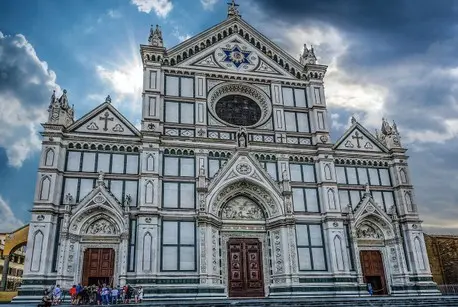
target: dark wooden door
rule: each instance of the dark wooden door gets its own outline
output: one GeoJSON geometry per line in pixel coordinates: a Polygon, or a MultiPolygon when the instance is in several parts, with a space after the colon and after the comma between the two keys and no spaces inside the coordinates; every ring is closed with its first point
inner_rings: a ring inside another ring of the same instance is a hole
{"type": "Polygon", "coordinates": [[[262,243],[255,239],[230,239],[228,243],[228,251],[229,297],[264,297],[264,285],[262,265],[262,243]]]}
{"type": "Polygon", "coordinates": [[[380,295],[387,294],[386,283],[384,268],[382,258],[380,251],[361,251],[360,256],[361,264],[365,283],[371,283],[375,295],[380,295]]]}
{"type": "Polygon", "coordinates": [[[92,284],[107,283],[111,283],[113,278],[114,272],[114,258],[115,254],[113,249],[99,248],[91,248],[86,250],[84,254],[83,270],[82,285],[89,285],[89,281],[92,284]]]}

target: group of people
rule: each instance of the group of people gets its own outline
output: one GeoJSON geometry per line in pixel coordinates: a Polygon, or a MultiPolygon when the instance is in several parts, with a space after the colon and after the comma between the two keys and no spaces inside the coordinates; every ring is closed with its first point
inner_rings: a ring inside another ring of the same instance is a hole
{"type": "MultiPolygon", "coordinates": [[[[79,284],[77,285],[73,285],[69,292],[72,305],[101,305],[122,304],[120,303],[128,304],[132,302],[141,303],[143,299],[144,290],[141,286],[136,288],[129,285],[113,287],[105,284],[97,286],[96,285],[88,286],[83,286],[79,284]]],[[[63,292],[59,285],[56,285],[53,289],[45,291],[41,306],[59,305],[63,300],[63,292]]]]}

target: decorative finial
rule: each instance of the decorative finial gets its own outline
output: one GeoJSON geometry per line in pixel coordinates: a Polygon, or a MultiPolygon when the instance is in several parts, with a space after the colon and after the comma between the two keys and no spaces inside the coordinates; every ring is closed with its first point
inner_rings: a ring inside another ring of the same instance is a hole
{"type": "Polygon", "coordinates": [[[385,118],[382,118],[382,125],[381,130],[382,134],[386,136],[391,135],[393,134],[393,130],[392,128],[386,120],[385,118]]]}
{"type": "Polygon", "coordinates": [[[50,102],[49,109],[51,109],[53,104],[56,102],[56,98],[55,93],[56,92],[54,89],[53,91],[50,102]]]}
{"type": "Polygon", "coordinates": [[[149,43],[154,46],[163,47],[163,43],[162,32],[159,26],[159,25],[156,24],[155,30],[153,26],[154,25],[151,25],[149,38],[148,39],[149,43]]]}
{"type": "Polygon", "coordinates": [[[311,49],[308,49],[306,44],[304,44],[304,48],[301,56],[300,57],[300,62],[302,65],[311,64],[316,64],[317,59],[314,53],[313,45],[312,47],[311,45],[311,49]]]}
{"type": "Polygon", "coordinates": [[[111,103],[112,101],[110,95],[108,95],[105,100],[105,103],[111,103]]]}
{"type": "Polygon", "coordinates": [[[239,10],[238,11],[239,4],[237,4],[236,5],[235,0],[231,0],[233,1],[227,3],[228,5],[228,17],[232,17],[235,16],[240,17],[239,10]]]}
{"type": "Polygon", "coordinates": [[[62,96],[59,99],[60,104],[62,108],[62,109],[67,110],[69,106],[68,104],[67,91],[68,90],[64,89],[63,92],[62,96]]]}

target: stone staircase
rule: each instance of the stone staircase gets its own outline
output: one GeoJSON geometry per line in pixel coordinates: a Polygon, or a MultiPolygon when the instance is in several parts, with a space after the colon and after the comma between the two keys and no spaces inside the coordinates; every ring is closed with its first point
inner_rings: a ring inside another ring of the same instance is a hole
{"type": "Polygon", "coordinates": [[[179,306],[202,307],[284,307],[288,306],[293,307],[318,307],[325,306],[339,307],[343,306],[354,307],[360,306],[369,307],[426,306],[439,306],[443,307],[458,306],[458,296],[419,296],[411,297],[360,297],[318,298],[308,297],[310,298],[272,299],[250,299],[238,300],[234,299],[228,300],[205,300],[173,301],[163,301],[157,300],[150,302],[146,302],[141,306],[162,307],[179,306]]]}
{"type": "MultiPolygon", "coordinates": [[[[430,307],[435,306],[445,307],[458,306],[458,296],[417,296],[401,297],[387,296],[385,297],[344,297],[326,298],[322,297],[286,298],[246,299],[202,299],[190,300],[158,299],[140,304],[119,304],[114,306],[120,306],[165,307],[177,306],[182,307],[277,307],[350,307],[391,307],[426,306],[430,307]]],[[[16,307],[35,306],[37,305],[30,302],[16,302],[15,304],[9,305],[0,305],[3,306],[12,306],[16,307]]],[[[70,306],[67,302],[60,306],[70,306]]]]}

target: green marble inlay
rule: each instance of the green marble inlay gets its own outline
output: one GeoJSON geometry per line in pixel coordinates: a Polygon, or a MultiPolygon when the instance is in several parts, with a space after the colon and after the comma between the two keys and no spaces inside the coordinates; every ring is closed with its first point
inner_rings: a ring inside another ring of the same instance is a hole
{"type": "Polygon", "coordinates": [[[26,279],[20,284],[30,286],[28,285],[46,286],[56,285],[56,280],[38,279],[26,279]]]}
{"type": "Polygon", "coordinates": [[[191,278],[193,279],[127,279],[127,283],[130,284],[199,284],[199,279],[191,278]]]}
{"type": "Polygon", "coordinates": [[[349,282],[357,282],[357,278],[299,278],[299,282],[302,283],[330,283],[349,282]]]}
{"type": "Polygon", "coordinates": [[[360,287],[354,286],[347,286],[349,287],[342,286],[338,286],[334,287],[330,286],[325,286],[327,287],[287,287],[271,288],[271,292],[273,293],[290,292],[339,292],[358,291],[360,287]]]}
{"type": "Polygon", "coordinates": [[[432,277],[409,277],[410,281],[415,282],[420,282],[433,281],[432,277]]]}

